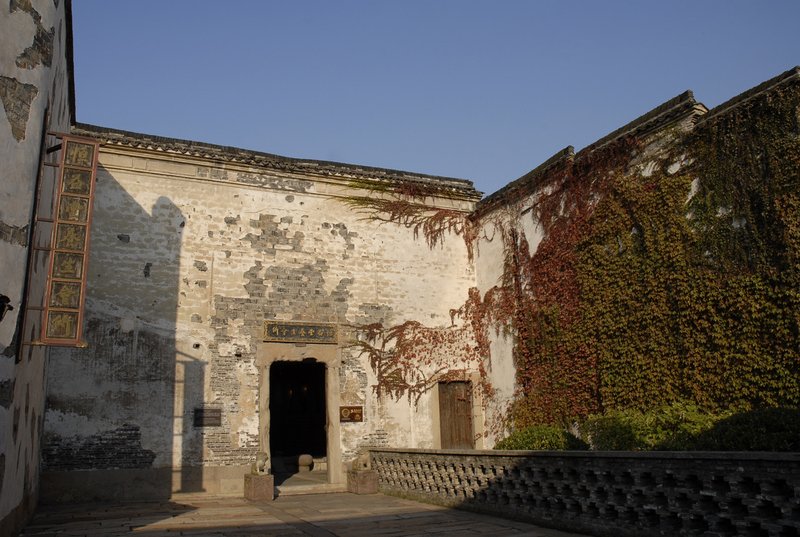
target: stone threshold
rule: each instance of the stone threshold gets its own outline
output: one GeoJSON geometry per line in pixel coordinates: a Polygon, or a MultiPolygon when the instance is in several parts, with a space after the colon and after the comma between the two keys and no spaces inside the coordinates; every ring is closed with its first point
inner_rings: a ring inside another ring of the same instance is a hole
{"type": "Polygon", "coordinates": [[[275,487],[276,493],[276,497],[285,496],[305,495],[310,494],[322,494],[347,492],[347,484],[339,484],[319,483],[321,484],[303,485],[280,485],[275,487]]]}

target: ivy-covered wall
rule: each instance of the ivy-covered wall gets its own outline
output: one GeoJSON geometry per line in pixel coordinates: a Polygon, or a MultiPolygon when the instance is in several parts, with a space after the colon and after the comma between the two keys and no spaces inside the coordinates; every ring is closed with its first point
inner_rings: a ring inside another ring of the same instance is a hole
{"type": "Polygon", "coordinates": [[[570,148],[480,203],[473,219],[480,299],[485,327],[493,341],[491,361],[513,360],[516,368],[516,388],[512,416],[516,425],[567,422],[584,415],[615,409],[645,409],[678,400],[693,402],[710,411],[800,404],[800,68],[795,68],[708,112],[687,92],[575,155],[570,148]],[[495,257],[501,243],[504,267],[495,281],[481,280],[481,267],[491,263],[484,255],[495,257]]]}

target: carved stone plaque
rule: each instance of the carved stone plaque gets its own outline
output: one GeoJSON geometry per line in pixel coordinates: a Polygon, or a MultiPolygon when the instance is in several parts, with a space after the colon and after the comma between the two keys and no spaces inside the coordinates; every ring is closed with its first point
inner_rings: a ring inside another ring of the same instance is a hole
{"type": "Polygon", "coordinates": [[[337,335],[337,325],[329,323],[295,322],[273,321],[269,320],[264,322],[264,342],[283,342],[306,343],[336,344],[338,340],[337,335]]]}

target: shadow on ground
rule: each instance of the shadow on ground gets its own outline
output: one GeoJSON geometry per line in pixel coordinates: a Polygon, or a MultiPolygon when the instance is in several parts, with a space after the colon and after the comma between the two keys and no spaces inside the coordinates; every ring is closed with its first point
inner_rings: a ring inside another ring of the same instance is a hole
{"type": "Polygon", "coordinates": [[[575,535],[495,517],[440,507],[382,495],[361,496],[346,493],[281,497],[272,502],[251,502],[235,497],[218,498],[196,495],[182,495],[174,501],[117,504],[100,504],[51,507],[40,510],[21,535],[41,537],[47,536],[72,537],[94,535],[109,537],[134,535],[141,537],[172,537],[181,536],[204,537],[308,536],[361,536],[386,535],[400,536],[523,535],[543,537],[570,537],[575,535]]]}

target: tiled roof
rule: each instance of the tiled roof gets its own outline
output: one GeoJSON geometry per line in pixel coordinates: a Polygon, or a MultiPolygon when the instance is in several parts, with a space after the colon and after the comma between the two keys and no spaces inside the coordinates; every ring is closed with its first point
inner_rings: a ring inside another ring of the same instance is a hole
{"type": "Polygon", "coordinates": [[[742,105],[756,97],[780,85],[791,82],[800,82],[800,66],[796,66],[781,74],[760,84],[752,89],[748,90],[717,106],[712,109],[702,118],[701,122],[706,122],[715,119],[737,107],[742,105]]]}
{"type": "Polygon", "coordinates": [[[687,91],[664,103],[586,147],[576,154],[572,146],[568,146],[531,171],[480,201],[476,209],[475,216],[479,216],[489,211],[515,190],[519,190],[521,197],[536,188],[536,184],[540,178],[545,176],[547,171],[572,159],[577,159],[602,148],[621,138],[628,136],[643,136],[681,120],[694,114],[699,116],[708,110],[695,100],[691,91],[687,91]]]}
{"type": "Polygon", "coordinates": [[[273,154],[200,142],[163,137],[107,128],[78,122],[72,129],[73,134],[98,139],[104,144],[156,151],[202,158],[223,162],[237,163],[293,173],[310,174],[318,176],[338,177],[348,180],[355,179],[384,180],[390,182],[417,182],[429,185],[433,184],[444,194],[476,201],[481,198],[481,193],[475,189],[472,181],[462,179],[445,177],[374,167],[334,162],[286,157],[273,154]]]}

